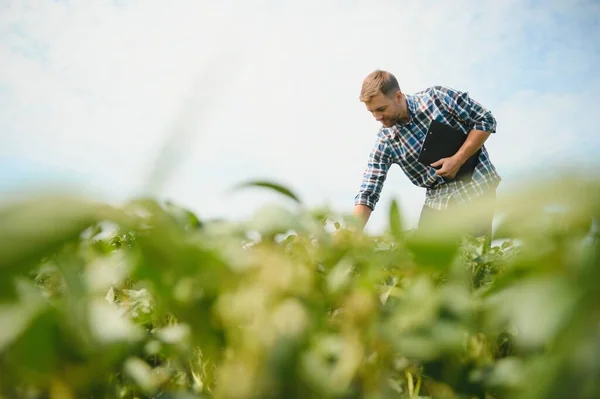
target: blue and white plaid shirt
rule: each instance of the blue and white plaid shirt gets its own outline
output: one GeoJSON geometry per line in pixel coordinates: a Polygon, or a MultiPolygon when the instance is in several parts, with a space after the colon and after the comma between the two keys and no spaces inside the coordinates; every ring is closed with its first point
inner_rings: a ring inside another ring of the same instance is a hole
{"type": "Polygon", "coordinates": [[[434,86],[411,95],[406,95],[408,105],[409,121],[404,123],[399,122],[389,128],[382,127],[378,133],[374,146],[370,153],[359,192],[355,198],[355,204],[365,205],[374,210],[380,196],[389,169],[392,164],[398,164],[411,182],[417,186],[426,188],[425,205],[438,210],[446,209],[451,199],[459,203],[467,203],[481,195],[488,189],[497,187],[501,179],[490,159],[484,145],[471,181],[466,183],[459,180],[446,181],[443,177],[436,175],[434,168],[421,164],[417,159],[431,120],[437,120],[459,129],[466,134],[473,129],[496,133],[496,120],[490,112],[466,93],[442,86],[434,86]]]}

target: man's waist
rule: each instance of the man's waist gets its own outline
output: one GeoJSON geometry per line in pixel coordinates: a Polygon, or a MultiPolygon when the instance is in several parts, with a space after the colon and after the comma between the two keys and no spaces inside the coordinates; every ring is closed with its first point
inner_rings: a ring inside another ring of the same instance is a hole
{"type": "Polygon", "coordinates": [[[459,180],[450,180],[427,188],[426,193],[426,197],[450,197],[458,193],[467,193],[471,192],[476,193],[480,193],[491,189],[495,189],[501,181],[500,175],[495,174],[491,174],[477,178],[473,177],[473,179],[467,182],[459,180]]]}

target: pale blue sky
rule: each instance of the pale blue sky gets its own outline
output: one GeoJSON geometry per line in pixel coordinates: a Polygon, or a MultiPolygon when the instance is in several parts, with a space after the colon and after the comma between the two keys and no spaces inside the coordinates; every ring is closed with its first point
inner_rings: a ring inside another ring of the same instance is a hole
{"type": "MultiPolygon", "coordinates": [[[[160,193],[205,217],[246,218],[259,206],[279,201],[278,197],[254,190],[231,195],[225,190],[247,179],[267,179],[285,183],[312,206],[329,205],[342,212],[350,212],[378,126],[357,99],[362,77],[377,67],[395,72],[403,89],[408,93],[441,83],[465,90],[489,108],[498,119],[498,132],[486,144],[507,188],[521,175],[553,174],[569,161],[596,174],[591,166],[600,152],[600,140],[595,123],[600,78],[599,1],[422,1],[288,2],[261,2],[233,7],[233,2],[174,1],[168,7],[160,1],[74,2],[0,0],[0,168],[0,190],[6,192],[30,183],[63,181],[103,200],[122,200],[137,194],[143,188],[153,159],[186,106],[185,120],[176,131],[181,134],[177,167],[160,193]]],[[[399,168],[393,167],[368,229],[376,231],[385,226],[389,201],[397,197],[409,224],[416,222],[425,191],[410,184],[399,168]]]]}

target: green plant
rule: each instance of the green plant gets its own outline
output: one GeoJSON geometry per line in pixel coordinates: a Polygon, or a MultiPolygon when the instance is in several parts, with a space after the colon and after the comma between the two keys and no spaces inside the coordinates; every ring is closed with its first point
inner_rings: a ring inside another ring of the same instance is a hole
{"type": "MultiPolygon", "coordinates": [[[[291,190],[266,181],[240,185],[274,189],[294,201],[291,206],[269,205],[244,222],[206,221],[175,205],[143,197],[118,208],[83,198],[39,195],[4,206],[0,213],[0,396],[8,398],[380,398],[565,398],[593,398],[600,393],[599,335],[600,307],[598,244],[589,234],[592,220],[598,220],[600,183],[574,179],[549,183],[502,200],[498,209],[506,215],[489,250],[481,240],[465,238],[454,228],[456,219],[445,220],[433,231],[404,231],[397,202],[391,204],[389,230],[375,238],[352,229],[354,218],[326,209],[307,209],[291,190]]],[[[477,208],[455,217],[463,220],[477,217],[477,208]]]]}

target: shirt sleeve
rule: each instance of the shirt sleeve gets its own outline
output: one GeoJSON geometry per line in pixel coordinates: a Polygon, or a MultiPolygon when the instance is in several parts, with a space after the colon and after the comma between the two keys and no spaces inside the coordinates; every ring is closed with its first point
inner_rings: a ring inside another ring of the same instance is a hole
{"type": "Polygon", "coordinates": [[[484,131],[492,133],[496,133],[497,122],[492,113],[478,102],[470,97],[468,93],[441,86],[437,86],[434,91],[444,108],[448,111],[455,117],[473,129],[484,131]]]}
{"type": "Polygon", "coordinates": [[[380,135],[369,155],[366,169],[364,170],[363,177],[360,187],[359,192],[356,196],[354,201],[355,205],[364,205],[374,210],[376,205],[379,200],[382,189],[387,176],[388,171],[392,163],[391,150],[384,135],[380,135]]]}

